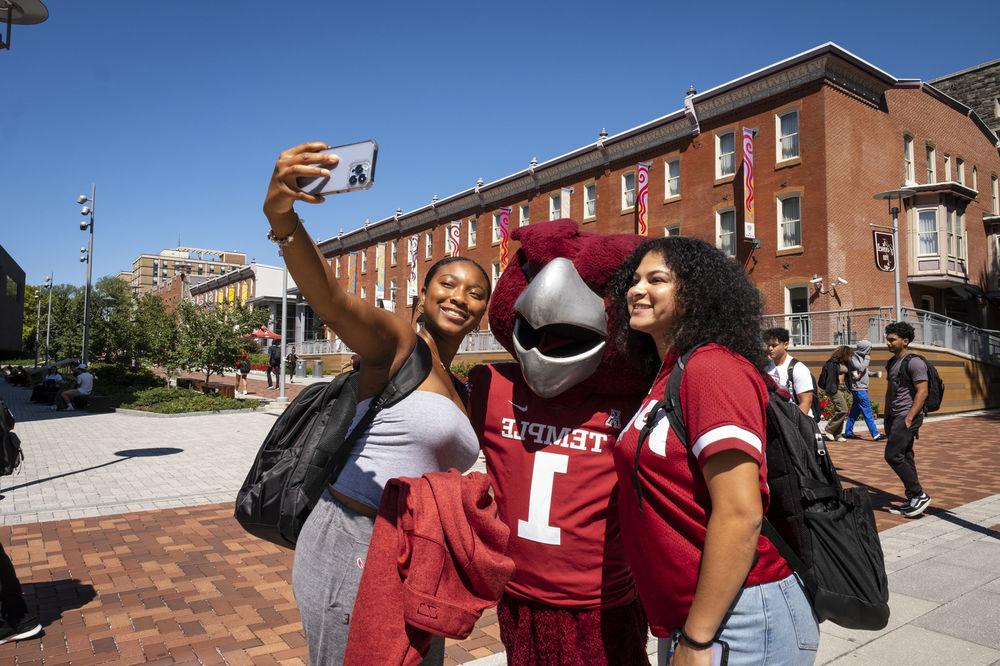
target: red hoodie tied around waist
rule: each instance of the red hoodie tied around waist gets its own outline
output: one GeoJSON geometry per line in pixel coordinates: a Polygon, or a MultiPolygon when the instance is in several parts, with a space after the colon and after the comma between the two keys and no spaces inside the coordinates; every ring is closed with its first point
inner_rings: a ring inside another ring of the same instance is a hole
{"type": "Polygon", "coordinates": [[[508,527],[499,519],[486,475],[474,472],[464,476],[453,470],[431,473],[418,478],[390,479],[382,496],[353,613],[344,664],[348,666],[367,664],[417,664],[428,651],[432,634],[461,639],[468,637],[484,609],[496,605],[514,571],[513,561],[505,555],[509,532],[508,527]]]}

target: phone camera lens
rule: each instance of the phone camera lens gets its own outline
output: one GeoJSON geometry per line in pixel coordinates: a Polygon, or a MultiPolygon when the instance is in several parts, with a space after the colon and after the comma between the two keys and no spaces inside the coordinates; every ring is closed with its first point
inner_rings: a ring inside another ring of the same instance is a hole
{"type": "Polygon", "coordinates": [[[359,175],[357,180],[361,185],[365,184],[367,180],[367,176],[363,174],[362,174],[360,175],[359,175]]]}
{"type": "Polygon", "coordinates": [[[359,175],[363,173],[364,169],[362,165],[358,165],[353,169],[354,173],[359,175]]]}
{"type": "Polygon", "coordinates": [[[350,185],[356,185],[358,182],[358,177],[354,175],[352,175],[349,180],[350,185]]]}

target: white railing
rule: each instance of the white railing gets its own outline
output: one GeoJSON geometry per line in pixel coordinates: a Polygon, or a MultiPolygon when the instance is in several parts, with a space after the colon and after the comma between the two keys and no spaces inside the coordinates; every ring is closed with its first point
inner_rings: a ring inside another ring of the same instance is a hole
{"type": "MultiPolygon", "coordinates": [[[[864,338],[877,344],[884,339],[884,328],[895,320],[893,307],[877,307],[788,314],[773,314],[764,316],[764,328],[780,326],[789,330],[792,346],[809,346],[852,345],[864,338]]],[[[902,320],[914,326],[916,344],[956,351],[984,360],[1000,362],[1000,332],[982,329],[936,313],[904,307],[902,311],[902,320]]]]}
{"type": "Polygon", "coordinates": [[[505,351],[501,345],[496,340],[491,331],[480,331],[471,333],[464,339],[457,353],[459,354],[468,353],[495,352],[500,352],[505,351]]]}
{"type": "Polygon", "coordinates": [[[297,351],[298,355],[318,355],[342,353],[351,353],[351,350],[339,339],[332,340],[322,339],[316,340],[307,340],[297,344],[297,351]]]}
{"type": "MultiPolygon", "coordinates": [[[[464,339],[458,351],[461,354],[504,351],[490,330],[471,333],[464,339]]],[[[319,340],[308,340],[296,344],[297,355],[306,356],[342,353],[348,354],[353,352],[339,339],[330,340],[323,339],[319,340]]]]}

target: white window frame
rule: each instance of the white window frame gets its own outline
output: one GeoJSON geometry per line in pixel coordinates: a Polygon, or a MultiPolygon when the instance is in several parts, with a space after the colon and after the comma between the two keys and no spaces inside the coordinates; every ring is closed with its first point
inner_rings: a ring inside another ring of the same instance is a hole
{"type": "Polygon", "coordinates": [[[952,182],[952,165],[951,156],[948,154],[944,154],[944,174],[945,182],[952,182]]]}
{"type": "Polygon", "coordinates": [[[622,173],[620,178],[621,188],[621,208],[622,212],[634,209],[637,193],[636,171],[633,170],[622,173]],[[631,175],[632,186],[629,190],[627,180],[631,175]],[[630,192],[632,196],[632,201],[629,205],[628,198],[630,192]]]}
{"type": "Polygon", "coordinates": [[[433,230],[428,230],[425,234],[425,243],[424,241],[425,250],[424,255],[425,259],[431,259],[433,255],[433,230]]]}
{"type": "Polygon", "coordinates": [[[393,267],[397,264],[398,258],[398,247],[399,239],[395,239],[390,242],[390,263],[393,267]]]}
{"type": "Polygon", "coordinates": [[[715,176],[717,180],[734,176],[736,172],[736,134],[734,130],[730,130],[715,134],[715,176]],[[729,135],[733,136],[733,149],[732,153],[722,153],[721,148],[722,138],[729,135]],[[723,158],[727,155],[732,155],[731,171],[723,172],[723,158]]]}
{"type": "Polygon", "coordinates": [[[529,204],[523,204],[519,206],[519,226],[522,227],[530,225],[530,211],[529,204]]]}
{"type": "Polygon", "coordinates": [[[681,187],[681,175],[682,169],[680,157],[664,161],[665,188],[665,200],[672,200],[680,198],[682,192],[681,187]],[[671,176],[671,168],[675,164],[677,172],[676,176],[671,176]]]}
{"type": "Polygon", "coordinates": [[[960,157],[956,157],[955,163],[956,165],[956,178],[958,183],[965,186],[965,160],[960,157]]]}
{"type": "Polygon", "coordinates": [[[800,133],[800,115],[798,109],[790,109],[775,115],[775,148],[776,164],[779,164],[800,158],[800,145],[799,141],[800,133]],[[782,135],[781,121],[784,118],[793,115],[796,117],[795,130],[794,134],[782,135]],[[783,139],[794,137],[794,155],[787,157],[783,157],[783,139]]]}
{"type": "Polygon", "coordinates": [[[968,238],[966,224],[966,216],[964,212],[960,213],[956,212],[956,231],[957,235],[956,242],[956,249],[959,254],[956,258],[963,262],[967,262],[968,258],[967,245],[968,238]]]}
{"type": "Polygon", "coordinates": [[[367,272],[367,247],[360,252],[360,263],[361,273],[363,274],[367,272]]]}
{"type": "Polygon", "coordinates": [[[398,289],[397,282],[395,278],[391,279],[390,278],[388,294],[389,292],[389,300],[394,306],[388,309],[394,311],[396,302],[398,297],[398,289]]]}
{"type": "Polygon", "coordinates": [[[477,243],[477,218],[471,218],[468,220],[467,233],[467,248],[475,248],[477,243]]]}
{"type": "Polygon", "coordinates": [[[732,236],[732,253],[725,253],[730,257],[736,257],[736,214],[734,208],[726,208],[715,211],[716,247],[724,251],[723,244],[723,235],[732,236]],[[732,232],[727,232],[723,234],[721,223],[723,216],[728,213],[732,213],[733,227],[732,232]]]}
{"type": "Polygon", "coordinates": [[[936,257],[940,256],[940,230],[937,216],[938,212],[938,207],[925,208],[917,209],[916,213],[917,227],[917,242],[916,253],[918,257],[936,257]],[[921,215],[925,213],[932,213],[934,216],[934,242],[935,252],[921,252],[922,247],[921,238],[926,232],[921,231],[921,215]]]}
{"type": "Polygon", "coordinates": [[[335,258],[335,277],[339,279],[341,276],[341,260],[339,256],[335,258]]]}
{"type": "Polygon", "coordinates": [[[597,195],[595,182],[584,183],[583,190],[584,199],[583,208],[583,219],[588,220],[596,218],[596,199],[597,195]]]}
{"type": "Polygon", "coordinates": [[[933,144],[927,143],[925,145],[926,167],[927,183],[936,183],[936,150],[933,144]]]}
{"type": "Polygon", "coordinates": [[[671,225],[664,226],[664,237],[674,237],[682,235],[680,234],[681,225],[679,224],[675,224],[671,225]],[[675,231],[677,233],[671,233],[675,231]]]}
{"type": "Polygon", "coordinates": [[[914,140],[912,136],[908,134],[903,134],[903,153],[904,183],[915,183],[914,152],[913,148],[914,140]]]}
{"type": "Polygon", "coordinates": [[[494,288],[501,274],[499,261],[495,261],[491,263],[491,270],[492,284],[494,288]]]}
{"type": "Polygon", "coordinates": [[[977,166],[973,164],[972,171],[972,189],[978,193],[978,173],[977,166]]]}
{"type": "Polygon", "coordinates": [[[778,250],[801,249],[803,240],[802,235],[802,199],[801,194],[797,192],[778,195],[776,199],[777,223],[777,244],[778,250]],[[784,203],[791,199],[797,199],[799,208],[799,217],[795,222],[798,228],[797,234],[799,243],[791,245],[785,245],[783,228],[785,224],[784,215],[784,203]]]}
{"type": "Polygon", "coordinates": [[[491,222],[491,243],[496,244],[500,243],[501,239],[500,228],[500,212],[492,213],[491,222]]]}
{"type": "Polygon", "coordinates": [[[991,175],[991,193],[992,201],[991,210],[994,215],[1000,215],[1000,180],[997,175],[991,175]]]}
{"type": "Polygon", "coordinates": [[[363,284],[360,288],[360,296],[361,300],[366,300],[367,295],[367,291],[365,286],[363,284]]]}
{"type": "Polygon", "coordinates": [[[549,195],[549,220],[559,219],[563,217],[562,210],[562,195],[561,191],[549,195]]]}

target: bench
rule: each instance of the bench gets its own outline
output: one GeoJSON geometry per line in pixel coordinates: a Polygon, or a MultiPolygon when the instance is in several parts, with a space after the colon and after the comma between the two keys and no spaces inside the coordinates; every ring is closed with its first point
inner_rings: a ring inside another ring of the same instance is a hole
{"type": "Polygon", "coordinates": [[[177,387],[180,389],[186,389],[197,390],[207,394],[212,393],[222,396],[231,398],[235,398],[235,385],[230,383],[216,382],[205,382],[204,380],[193,378],[177,378],[177,387]]]}

